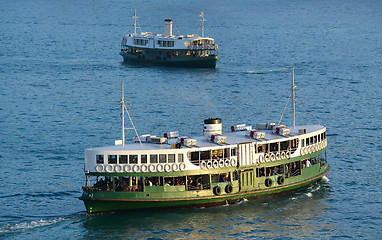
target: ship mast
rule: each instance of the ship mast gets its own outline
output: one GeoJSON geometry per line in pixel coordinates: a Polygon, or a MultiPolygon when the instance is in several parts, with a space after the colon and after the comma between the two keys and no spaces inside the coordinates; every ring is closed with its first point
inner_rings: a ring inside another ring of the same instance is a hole
{"type": "Polygon", "coordinates": [[[125,142],[125,130],[128,129],[134,129],[136,135],[138,139],[140,144],[142,145],[142,143],[140,139],[136,129],[129,113],[124,102],[124,83],[122,80],[122,91],[121,106],[122,110],[121,114],[122,122],[122,145],[124,148],[125,142]],[[125,128],[124,113],[125,109],[128,116],[132,126],[132,128],[125,128]]]}
{"type": "Polygon", "coordinates": [[[122,80],[122,90],[121,107],[122,111],[121,115],[122,121],[122,144],[124,147],[125,143],[125,132],[124,115],[124,110],[125,106],[124,101],[124,83],[122,80]]]}
{"type": "Polygon", "coordinates": [[[202,37],[204,37],[204,26],[205,20],[204,15],[204,11],[202,11],[200,15],[200,17],[203,19],[200,20],[202,28],[202,37]]]}
{"type": "Polygon", "coordinates": [[[136,12],[136,8],[134,11],[134,15],[131,17],[134,18],[134,33],[136,36],[136,31],[138,27],[139,29],[140,27],[139,26],[137,27],[138,23],[138,18],[140,17],[137,17],[136,12]]]}
{"type": "Polygon", "coordinates": [[[292,66],[292,98],[293,114],[293,129],[295,129],[295,104],[296,100],[295,95],[295,91],[296,85],[294,83],[294,66],[292,66]]]}

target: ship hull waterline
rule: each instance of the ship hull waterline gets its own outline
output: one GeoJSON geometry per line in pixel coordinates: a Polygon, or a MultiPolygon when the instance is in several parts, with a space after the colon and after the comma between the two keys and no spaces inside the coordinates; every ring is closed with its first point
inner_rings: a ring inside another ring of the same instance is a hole
{"type": "Polygon", "coordinates": [[[312,183],[320,181],[324,176],[330,172],[330,166],[324,172],[317,176],[297,183],[264,189],[260,190],[250,191],[218,196],[194,198],[172,199],[109,199],[105,198],[103,199],[96,199],[87,197],[91,194],[91,191],[84,191],[83,195],[79,199],[83,201],[89,214],[105,212],[128,211],[147,209],[170,209],[189,208],[206,207],[222,205],[239,201],[244,198],[248,199],[265,198],[273,197],[287,194],[295,192],[312,184],[312,183]]]}
{"type": "Polygon", "coordinates": [[[138,65],[151,65],[164,66],[173,67],[196,68],[216,68],[217,61],[219,60],[217,56],[212,56],[200,58],[184,57],[180,59],[179,57],[175,58],[161,58],[163,59],[147,58],[143,59],[138,56],[125,53],[120,53],[124,60],[124,63],[138,65]]]}

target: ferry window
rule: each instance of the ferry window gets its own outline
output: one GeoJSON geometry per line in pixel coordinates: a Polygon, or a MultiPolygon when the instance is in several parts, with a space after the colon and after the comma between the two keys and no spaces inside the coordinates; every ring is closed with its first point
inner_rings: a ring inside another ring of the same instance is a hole
{"type": "Polygon", "coordinates": [[[155,154],[156,155],[152,154],[150,156],[150,163],[158,163],[157,155],[155,154]]]}
{"type": "Polygon", "coordinates": [[[257,152],[260,153],[265,152],[265,146],[263,145],[258,145],[257,152]]]}
{"type": "Polygon", "coordinates": [[[278,151],[278,143],[270,143],[270,147],[271,151],[278,151]]]}
{"type": "MultiPolygon", "coordinates": [[[[297,148],[298,143],[298,139],[295,139],[291,140],[291,148],[297,148]]],[[[304,143],[304,140],[303,141],[304,143]]]]}
{"type": "Polygon", "coordinates": [[[116,164],[117,162],[117,155],[108,155],[108,163],[111,164],[116,164]]]}
{"type": "Polygon", "coordinates": [[[138,156],[136,155],[129,155],[129,163],[131,164],[135,164],[139,162],[136,160],[138,160],[138,156]]]}
{"type": "Polygon", "coordinates": [[[229,148],[225,148],[224,151],[224,157],[226,158],[230,158],[230,149],[229,148]]]}
{"type": "Polygon", "coordinates": [[[214,159],[223,158],[223,149],[216,149],[218,150],[213,150],[212,153],[212,158],[214,159]]]}
{"type": "Polygon", "coordinates": [[[305,147],[305,139],[303,139],[302,142],[302,147],[305,147]]]}
{"type": "Polygon", "coordinates": [[[285,165],[285,178],[287,178],[300,175],[301,174],[300,161],[295,161],[297,162],[293,162],[286,164],[285,165]]]}
{"type": "Polygon", "coordinates": [[[235,171],[233,173],[232,179],[233,181],[237,181],[239,179],[238,174],[238,173],[239,172],[235,171]]]}
{"type": "Polygon", "coordinates": [[[146,177],[145,180],[145,185],[148,186],[163,186],[163,181],[161,177],[146,177]]]}
{"type": "Polygon", "coordinates": [[[104,162],[104,155],[96,155],[96,163],[99,164],[103,164],[104,162]]]}
{"type": "Polygon", "coordinates": [[[314,136],[313,139],[313,143],[317,143],[317,136],[314,136]]]}
{"type": "Polygon", "coordinates": [[[166,154],[159,154],[159,163],[166,163],[166,154]]]}
{"type": "Polygon", "coordinates": [[[191,161],[199,161],[199,152],[191,152],[191,161]]]}
{"type": "Polygon", "coordinates": [[[168,154],[168,163],[175,163],[175,154],[168,154]]]}
{"type": "Polygon", "coordinates": [[[178,163],[183,162],[184,161],[183,156],[183,154],[178,154],[178,163]]]}
{"type": "Polygon", "coordinates": [[[313,137],[310,137],[309,143],[312,144],[313,144],[313,137]]]}
{"type": "Polygon", "coordinates": [[[147,155],[141,155],[141,163],[147,163],[147,155]]]}
{"type": "Polygon", "coordinates": [[[264,177],[265,175],[265,168],[258,168],[256,172],[258,178],[259,177],[264,177]]]}
{"type": "Polygon", "coordinates": [[[231,156],[237,156],[237,149],[236,148],[232,148],[231,151],[231,156]]]}
{"type": "Polygon", "coordinates": [[[318,142],[321,142],[321,134],[319,134],[318,137],[318,142]]]}
{"type": "Polygon", "coordinates": [[[289,141],[282,141],[284,142],[280,142],[280,150],[283,151],[287,150],[289,147],[289,141]]]}
{"type": "Polygon", "coordinates": [[[200,154],[200,160],[206,160],[211,159],[211,153],[208,149],[207,151],[201,151],[200,154]]]}
{"type": "Polygon", "coordinates": [[[220,178],[221,180],[220,175],[221,174],[211,174],[211,183],[216,183],[220,182],[220,178]]]}
{"type": "Polygon", "coordinates": [[[127,155],[120,155],[119,158],[119,164],[126,164],[127,162],[127,155]]]}

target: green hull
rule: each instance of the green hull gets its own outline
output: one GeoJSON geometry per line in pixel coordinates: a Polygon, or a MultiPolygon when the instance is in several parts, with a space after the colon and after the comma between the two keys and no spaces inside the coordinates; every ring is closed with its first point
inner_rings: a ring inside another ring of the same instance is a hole
{"type": "Polygon", "coordinates": [[[120,211],[139,209],[170,208],[187,208],[207,206],[221,205],[238,201],[243,198],[249,198],[270,197],[275,195],[286,194],[307,186],[319,180],[330,171],[330,166],[324,165],[317,173],[317,169],[312,168],[303,175],[291,178],[286,178],[284,183],[280,185],[275,182],[273,186],[269,187],[261,186],[260,181],[256,182],[259,188],[250,190],[244,190],[239,180],[236,182],[232,182],[233,188],[232,193],[226,193],[222,191],[221,195],[217,196],[213,194],[211,189],[197,191],[169,192],[154,193],[142,192],[128,192],[98,191],[84,190],[83,195],[79,198],[84,201],[88,213],[120,211]],[[311,175],[315,172],[314,176],[306,178],[306,175],[311,175]]]}

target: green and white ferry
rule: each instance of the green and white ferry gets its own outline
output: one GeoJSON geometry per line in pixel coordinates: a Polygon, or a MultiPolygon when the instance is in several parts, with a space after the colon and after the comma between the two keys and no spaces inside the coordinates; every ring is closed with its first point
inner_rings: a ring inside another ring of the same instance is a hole
{"type": "Polygon", "coordinates": [[[133,17],[135,20],[133,33],[128,33],[122,38],[120,55],[122,56],[125,62],[129,63],[150,64],[167,66],[184,67],[211,68],[215,68],[218,60],[218,45],[214,43],[214,38],[204,37],[204,25],[205,19],[202,11],[201,15],[202,37],[196,34],[188,35],[172,35],[172,27],[173,21],[170,19],[164,19],[165,26],[165,30],[164,34],[154,34],[151,32],[143,32],[137,33],[137,29],[141,29],[138,25],[136,12],[135,11],[133,17]]]}
{"type": "MultiPolygon", "coordinates": [[[[126,108],[124,102],[122,90],[122,140],[118,140],[111,146],[90,148],[85,150],[85,160],[84,169],[86,177],[86,185],[80,198],[85,204],[88,213],[115,211],[138,209],[196,207],[229,204],[245,199],[266,196],[272,196],[297,190],[321,179],[330,171],[330,167],[327,163],[326,156],[327,141],[326,134],[326,127],[319,125],[295,125],[293,112],[293,125],[289,129],[284,125],[269,123],[257,123],[255,128],[242,124],[231,126],[228,131],[223,132],[222,120],[218,118],[204,120],[203,135],[195,137],[181,136],[176,131],[165,133],[161,136],[145,135],[137,135],[131,143],[125,143],[125,131],[124,117],[126,108]]],[[[295,101],[294,92],[295,86],[293,80],[292,89],[293,110],[295,101]]],[[[134,130],[133,123],[128,115],[134,130]]]]}

